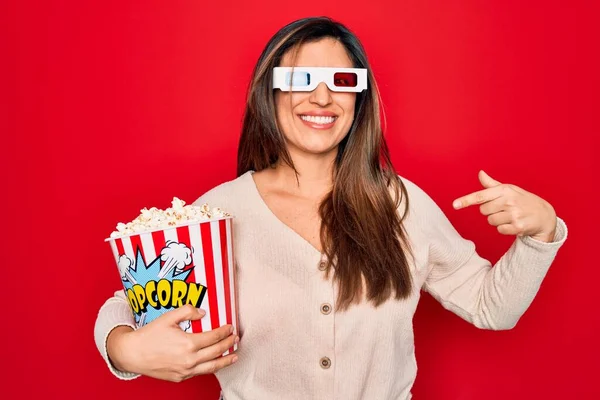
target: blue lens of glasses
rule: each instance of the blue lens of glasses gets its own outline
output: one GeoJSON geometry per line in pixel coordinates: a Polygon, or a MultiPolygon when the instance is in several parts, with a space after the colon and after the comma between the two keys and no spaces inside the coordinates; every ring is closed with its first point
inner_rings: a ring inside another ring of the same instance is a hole
{"type": "Polygon", "coordinates": [[[293,72],[288,72],[286,77],[286,81],[288,86],[297,87],[310,86],[310,73],[306,72],[301,72],[295,71],[293,72]]]}

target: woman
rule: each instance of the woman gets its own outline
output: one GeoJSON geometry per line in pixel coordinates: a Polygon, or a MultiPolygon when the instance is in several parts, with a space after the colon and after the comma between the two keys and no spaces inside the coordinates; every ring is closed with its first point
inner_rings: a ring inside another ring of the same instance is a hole
{"type": "Polygon", "coordinates": [[[132,316],[121,290],[100,309],[95,334],[97,345],[112,371],[124,380],[141,374],[176,381],[200,374],[217,373],[226,400],[299,398],[305,399],[408,399],[416,374],[412,320],[422,289],[430,293],[448,309],[482,329],[511,329],[531,303],[555,255],[566,238],[566,228],[548,202],[516,186],[500,184],[481,171],[482,190],[456,200],[456,208],[477,204],[500,233],[519,236],[494,268],[476,254],[473,243],[461,238],[434,202],[413,183],[395,174],[380,127],[379,93],[361,43],[347,28],[326,18],[308,18],[288,24],[269,41],[256,66],[249,91],[238,155],[238,178],[206,193],[197,202],[217,205],[235,214],[235,249],[238,273],[240,337],[228,325],[207,333],[186,334],[177,326],[180,321],[203,318],[203,312],[187,306],[167,313],[139,330],[133,330],[132,316]],[[238,353],[219,357],[241,337],[238,353]]]}

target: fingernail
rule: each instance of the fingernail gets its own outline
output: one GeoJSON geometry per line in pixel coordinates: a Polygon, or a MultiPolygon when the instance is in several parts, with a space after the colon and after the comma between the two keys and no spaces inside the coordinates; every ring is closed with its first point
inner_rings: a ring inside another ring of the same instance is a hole
{"type": "Polygon", "coordinates": [[[202,309],[198,309],[198,310],[201,315],[202,316],[206,315],[206,311],[202,309]]]}
{"type": "Polygon", "coordinates": [[[240,339],[239,340],[239,336],[236,336],[235,340],[234,341],[235,344],[238,344],[240,339]]]}
{"type": "Polygon", "coordinates": [[[459,200],[455,200],[453,203],[453,207],[456,209],[459,209],[461,206],[461,202],[459,200]]]}
{"type": "Polygon", "coordinates": [[[236,356],[232,358],[232,364],[236,363],[238,361],[238,357],[236,356]]]}
{"type": "Polygon", "coordinates": [[[234,330],[233,326],[230,326],[230,333],[233,333],[233,328],[234,330]]]}

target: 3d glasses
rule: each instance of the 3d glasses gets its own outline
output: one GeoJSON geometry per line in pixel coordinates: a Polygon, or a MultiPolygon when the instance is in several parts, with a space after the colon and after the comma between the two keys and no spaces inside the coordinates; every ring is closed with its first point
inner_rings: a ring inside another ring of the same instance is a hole
{"type": "Polygon", "coordinates": [[[367,89],[367,69],[363,68],[343,68],[321,67],[275,67],[273,70],[273,88],[285,91],[313,91],[321,82],[325,82],[330,90],[336,92],[360,92],[367,89]]]}

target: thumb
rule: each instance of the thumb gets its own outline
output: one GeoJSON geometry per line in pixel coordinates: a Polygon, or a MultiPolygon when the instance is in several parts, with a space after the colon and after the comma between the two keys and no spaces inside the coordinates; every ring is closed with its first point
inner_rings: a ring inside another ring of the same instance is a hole
{"type": "Polygon", "coordinates": [[[169,311],[159,317],[164,319],[168,324],[178,324],[181,322],[189,320],[198,320],[202,318],[206,313],[205,311],[194,307],[190,304],[186,304],[186,305],[169,311]]]}
{"type": "Polygon", "coordinates": [[[489,176],[487,173],[482,170],[480,170],[478,176],[479,180],[483,187],[488,188],[489,188],[501,185],[501,182],[498,181],[489,176]]]}

